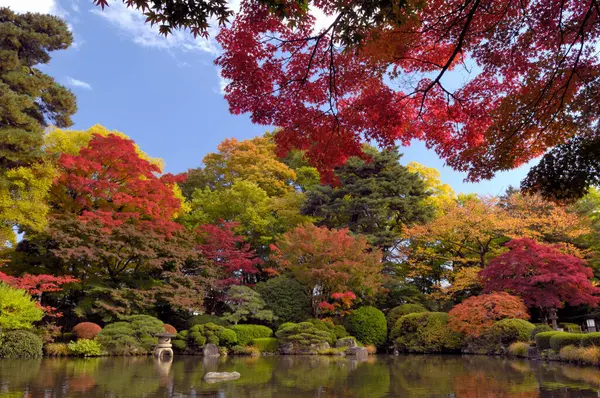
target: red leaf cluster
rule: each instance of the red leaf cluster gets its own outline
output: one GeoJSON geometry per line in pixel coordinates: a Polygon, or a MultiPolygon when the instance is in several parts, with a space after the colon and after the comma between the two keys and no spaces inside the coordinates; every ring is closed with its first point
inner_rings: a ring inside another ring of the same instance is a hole
{"type": "Polygon", "coordinates": [[[222,277],[219,282],[224,286],[243,283],[245,275],[257,274],[259,271],[257,266],[263,264],[263,262],[243,239],[243,237],[235,235],[233,229],[239,224],[232,222],[224,222],[219,226],[210,224],[200,225],[197,229],[198,234],[203,238],[204,243],[199,248],[202,254],[216,265],[221,271],[222,277]]]}
{"type": "Polygon", "coordinates": [[[173,185],[185,175],[176,177],[170,174],[159,176],[160,171],[159,167],[140,157],[135,148],[134,141],[112,134],[105,136],[95,134],[87,146],[76,155],[62,154],[59,160],[61,172],[53,188],[54,197],[60,199],[55,201],[55,206],[64,212],[75,214],[84,222],[97,221],[108,231],[125,223],[133,223],[141,230],[151,230],[169,236],[182,227],[172,220],[181,206],[181,200],[174,196],[173,185]]]}
{"type": "Polygon", "coordinates": [[[461,303],[453,307],[449,314],[449,326],[454,330],[474,337],[478,337],[487,329],[493,325],[496,321],[507,318],[529,319],[527,308],[521,298],[509,294],[505,292],[493,292],[495,293],[485,294],[478,296],[469,297],[461,303]]]}
{"type": "MultiPolygon", "coordinates": [[[[361,141],[374,140],[384,146],[399,141],[407,145],[412,139],[422,139],[455,169],[469,172],[469,179],[489,178],[496,172],[521,165],[577,132],[578,125],[592,125],[598,119],[597,112],[587,112],[596,102],[594,84],[600,72],[596,46],[600,29],[598,4],[594,1],[535,0],[526,2],[481,0],[466,3],[461,0],[431,0],[414,13],[407,12],[399,27],[373,23],[373,30],[357,48],[340,48],[335,39],[336,25],[316,30],[316,19],[309,16],[294,26],[269,13],[267,6],[256,0],[243,0],[241,10],[231,25],[216,36],[225,51],[216,61],[224,78],[232,81],[225,89],[231,111],[237,114],[249,112],[254,123],[282,127],[276,138],[282,153],[294,147],[306,150],[311,162],[322,171],[329,171],[350,157],[361,153],[361,141]],[[449,85],[448,80],[461,83],[449,85]]],[[[329,11],[337,10],[335,2],[315,1],[312,5],[329,11]]]]}
{"type": "Polygon", "coordinates": [[[480,277],[484,286],[484,292],[501,291],[507,291],[521,297],[527,306],[544,309],[555,308],[562,308],[565,302],[572,306],[581,305],[596,306],[600,301],[600,289],[592,284],[591,280],[593,273],[584,260],[561,252],[557,247],[538,243],[534,239],[523,238],[510,240],[506,245],[510,250],[491,260],[488,266],[480,272],[480,277]]]}

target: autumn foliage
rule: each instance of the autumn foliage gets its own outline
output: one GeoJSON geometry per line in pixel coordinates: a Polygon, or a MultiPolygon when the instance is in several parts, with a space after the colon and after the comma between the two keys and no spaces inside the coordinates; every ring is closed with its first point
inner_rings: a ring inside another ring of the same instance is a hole
{"type": "Polygon", "coordinates": [[[72,332],[78,339],[94,339],[97,335],[103,329],[98,325],[91,322],[81,322],[73,327],[72,332]]]}
{"type": "Polygon", "coordinates": [[[492,293],[469,297],[461,303],[453,307],[449,314],[449,326],[455,331],[469,335],[473,337],[477,337],[499,320],[507,318],[529,319],[526,306],[520,298],[504,292],[496,292],[492,293]]]}
{"type": "Polygon", "coordinates": [[[562,308],[566,303],[572,306],[583,305],[597,305],[600,301],[600,288],[594,286],[590,280],[594,274],[584,260],[560,251],[558,247],[539,243],[532,239],[526,238],[512,240],[506,244],[509,250],[490,261],[489,265],[480,273],[485,292],[504,291],[520,296],[528,307],[537,307],[541,309],[562,308]]]}

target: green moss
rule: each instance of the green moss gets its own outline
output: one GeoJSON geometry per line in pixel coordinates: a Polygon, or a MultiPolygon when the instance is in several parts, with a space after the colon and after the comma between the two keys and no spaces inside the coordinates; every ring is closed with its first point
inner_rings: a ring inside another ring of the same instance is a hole
{"type": "Polygon", "coordinates": [[[248,324],[244,325],[236,325],[229,327],[237,336],[237,340],[238,344],[244,346],[249,344],[253,339],[260,338],[266,338],[271,337],[273,333],[272,329],[262,325],[251,325],[248,324]]]}
{"type": "Polygon", "coordinates": [[[415,313],[402,316],[396,323],[390,335],[393,340],[395,346],[399,351],[408,352],[426,353],[445,352],[455,352],[460,349],[462,342],[461,335],[451,330],[448,326],[448,314],[437,312],[427,312],[425,313],[415,313]]]}
{"type": "Polygon", "coordinates": [[[362,343],[379,347],[384,345],[387,339],[387,322],[384,314],[377,308],[369,306],[365,306],[359,308],[351,313],[346,319],[346,328],[350,334],[356,337],[362,343]]]}

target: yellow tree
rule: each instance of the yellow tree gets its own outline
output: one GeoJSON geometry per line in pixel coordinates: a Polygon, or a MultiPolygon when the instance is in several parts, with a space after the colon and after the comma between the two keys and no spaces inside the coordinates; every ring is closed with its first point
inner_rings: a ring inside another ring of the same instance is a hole
{"type": "Polygon", "coordinates": [[[431,195],[425,199],[426,203],[434,208],[438,214],[444,207],[453,202],[457,199],[457,195],[450,185],[442,182],[440,178],[440,172],[434,168],[427,167],[417,162],[411,162],[406,166],[409,171],[418,175],[423,180],[427,192],[431,195]]]}

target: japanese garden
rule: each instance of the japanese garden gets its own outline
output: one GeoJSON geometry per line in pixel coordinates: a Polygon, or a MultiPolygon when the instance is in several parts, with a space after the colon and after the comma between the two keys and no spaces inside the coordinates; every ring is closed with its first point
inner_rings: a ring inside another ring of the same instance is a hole
{"type": "MultiPolygon", "coordinates": [[[[114,6],[143,18],[161,43],[177,37],[218,46],[212,57],[224,83],[222,94],[232,118],[246,116],[265,133],[248,138],[232,131],[182,172],[170,172],[160,151],[148,149],[142,132],[121,131],[106,123],[48,69],[53,56],[75,46],[73,28],[63,13],[22,12],[0,0],[0,398],[7,397],[420,397],[584,397],[600,393],[600,1],[431,0],[426,1],[242,0],[240,4],[219,0],[72,0],[101,16],[114,6]],[[474,185],[525,166],[527,173],[496,194],[461,192],[443,178],[446,172],[417,161],[405,161],[415,142],[422,142],[433,156],[474,185]],[[92,112],[98,122],[79,128],[77,112],[92,112]],[[325,25],[317,18],[316,9],[327,17],[325,25]]],[[[155,113],[178,97],[157,99],[155,113]]]]}

